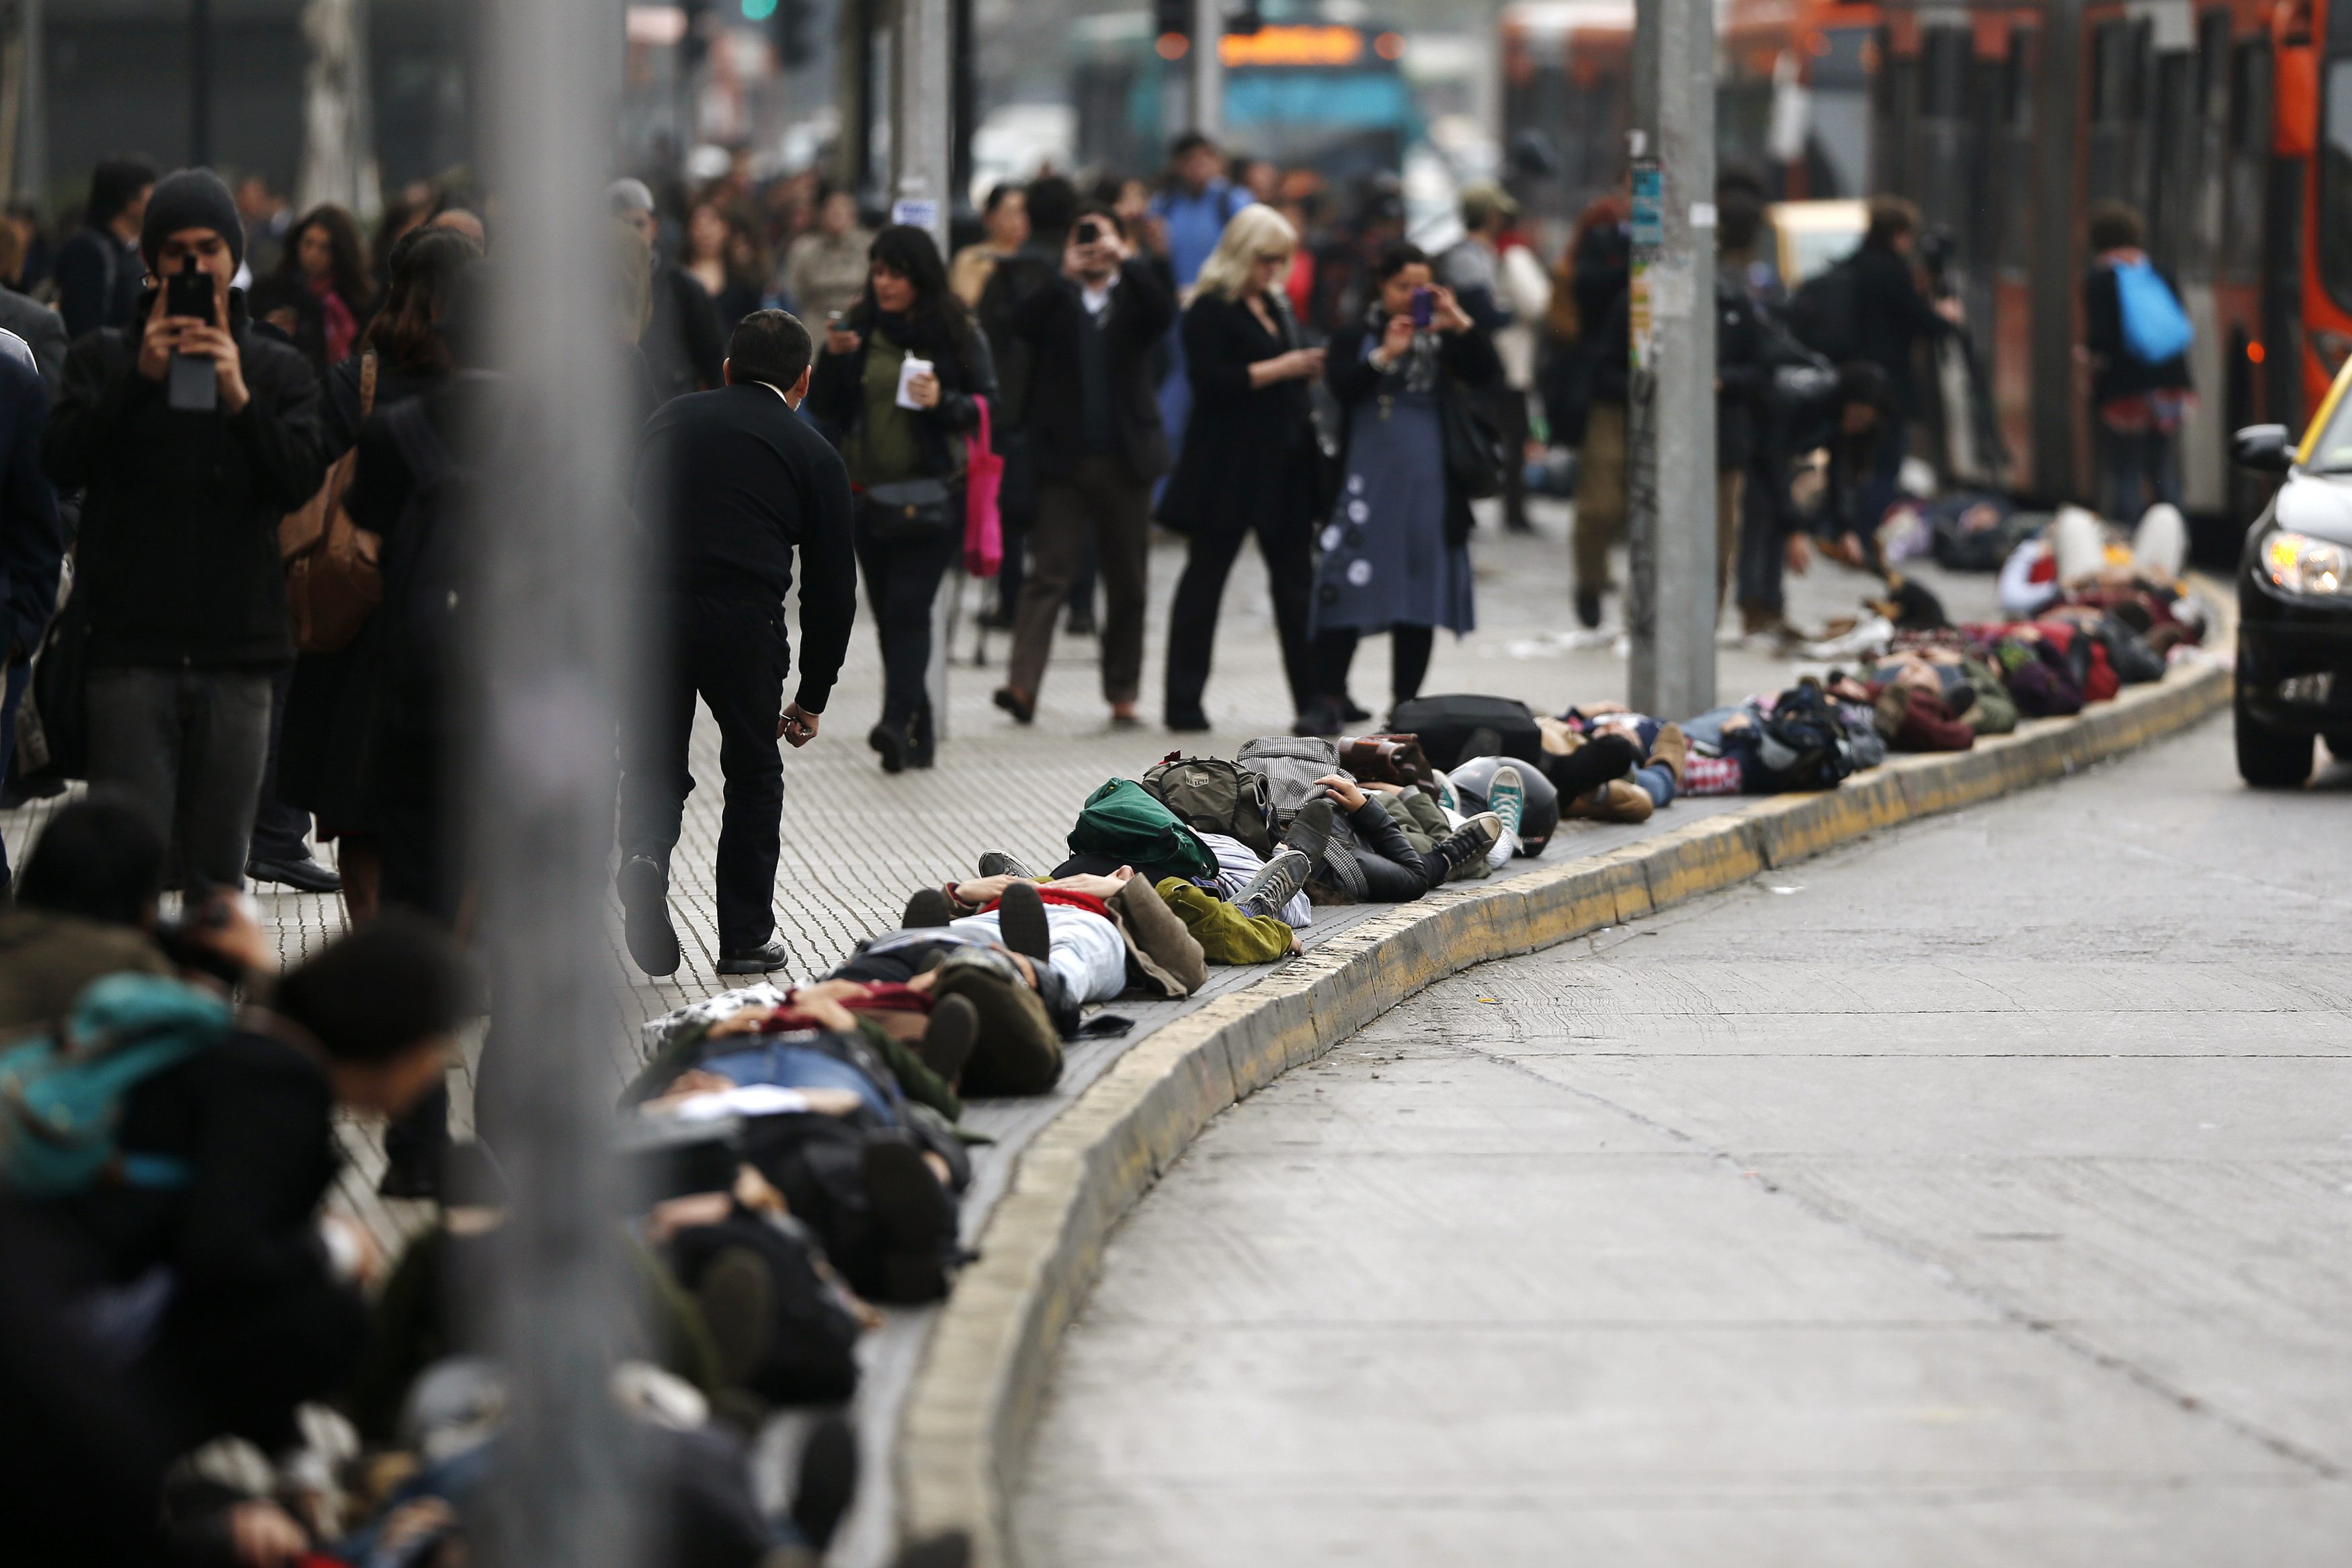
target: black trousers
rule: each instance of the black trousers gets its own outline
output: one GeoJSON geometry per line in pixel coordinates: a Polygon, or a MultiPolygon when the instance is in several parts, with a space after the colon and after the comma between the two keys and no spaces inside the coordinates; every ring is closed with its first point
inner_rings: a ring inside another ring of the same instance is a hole
{"type": "Polygon", "coordinates": [[[278,797],[277,786],[281,742],[289,693],[295,668],[289,664],[273,677],[271,717],[264,771],[247,854],[249,859],[297,863],[311,857],[307,839],[312,824],[309,813],[288,804],[278,797]]]}
{"type": "MultiPolygon", "coordinates": [[[[1171,714],[1186,713],[1200,707],[1212,666],[1214,638],[1226,581],[1248,531],[1198,533],[1190,538],[1187,562],[1172,600],[1165,680],[1165,707],[1171,714]]],[[[1255,528],[1259,552],[1265,564],[1286,674],[1293,695],[1294,713],[1305,713],[1315,695],[1307,634],[1313,579],[1311,520],[1303,516],[1271,524],[1262,517],[1255,528]]]]}
{"type": "Polygon", "coordinates": [[[780,851],[782,768],[776,731],[788,659],[781,604],[683,596],[672,605],[671,664],[659,681],[625,753],[620,800],[621,848],[625,857],[649,856],[667,865],[680,835],[684,801],[695,786],[688,760],[697,696],[708,705],[719,727],[724,800],[716,869],[716,917],[721,948],[731,952],[758,947],[773,934],[772,893],[780,851]]]}
{"type": "Polygon", "coordinates": [[[887,726],[901,727],[929,707],[926,681],[931,656],[932,609],[941,580],[961,548],[961,529],[947,529],[933,537],[910,541],[886,542],[862,525],[856,531],[855,547],[876,624],[884,665],[885,691],[881,720],[887,726]]]}
{"type": "Polygon", "coordinates": [[[1506,455],[1503,495],[1505,526],[1515,532],[1527,528],[1526,447],[1531,431],[1528,391],[1501,383],[1480,393],[1480,401],[1500,436],[1506,455]]]}
{"type": "Polygon", "coordinates": [[[1444,880],[1446,864],[1437,856],[1414,850],[1392,820],[1377,802],[1349,816],[1360,844],[1355,856],[1364,875],[1370,901],[1378,903],[1412,902],[1444,880]]]}
{"type": "MultiPolygon", "coordinates": [[[[1401,625],[1389,628],[1391,645],[1391,706],[1417,698],[1433,651],[1433,627],[1401,625]]],[[[1352,628],[1327,628],[1317,634],[1313,649],[1320,694],[1332,698],[1347,697],[1349,671],[1362,633],[1352,628]]]]}

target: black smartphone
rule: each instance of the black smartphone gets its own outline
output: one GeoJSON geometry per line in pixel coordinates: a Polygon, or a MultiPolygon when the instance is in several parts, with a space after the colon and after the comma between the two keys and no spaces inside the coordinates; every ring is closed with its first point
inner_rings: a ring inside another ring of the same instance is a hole
{"type": "Polygon", "coordinates": [[[1103,236],[1102,225],[1097,219],[1089,218],[1079,221],[1076,227],[1075,237],[1077,243],[1087,245],[1097,244],[1103,236]]]}
{"type": "MultiPolygon", "coordinates": [[[[207,358],[173,353],[167,370],[167,406],[177,412],[213,412],[217,408],[218,392],[215,361],[207,358]]],[[[188,257],[180,271],[165,278],[165,313],[170,316],[192,318],[212,325],[216,324],[214,282],[209,275],[201,270],[194,257],[188,257]]]]}

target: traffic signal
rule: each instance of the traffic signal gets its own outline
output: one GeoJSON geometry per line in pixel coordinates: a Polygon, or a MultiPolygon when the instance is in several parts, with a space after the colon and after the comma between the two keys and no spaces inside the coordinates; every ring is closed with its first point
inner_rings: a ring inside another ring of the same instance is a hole
{"type": "Polygon", "coordinates": [[[1192,7],[1189,0],[1154,0],[1154,37],[1163,42],[1171,37],[1188,38],[1191,31],[1192,7]]]}

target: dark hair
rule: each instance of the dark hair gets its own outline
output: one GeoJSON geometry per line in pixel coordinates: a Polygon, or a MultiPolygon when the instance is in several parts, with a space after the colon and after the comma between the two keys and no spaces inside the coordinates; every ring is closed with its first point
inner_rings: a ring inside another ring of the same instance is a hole
{"type": "Polygon", "coordinates": [[[1008,181],[998,183],[991,187],[986,195],[982,211],[984,215],[992,214],[1009,196],[1023,193],[1024,187],[1017,183],[1008,181]]]}
{"type": "Polygon", "coordinates": [[[1720,191],[1718,197],[1717,242],[1720,247],[1729,250],[1745,250],[1755,243],[1762,230],[1764,209],[1762,203],[1750,193],[1735,188],[1720,191]]]}
{"type": "Polygon", "coordinates": [[[1884,413],[1888,409],[1891,400],[1891,390],[1885,371],[1874,362],[1856,361],[1841,365],[1837,371],[1837,390],[1840,404],[1867,403],[1884,413]]]}
{"type": "Polygon", "coordinates": [[[83,221],[90,227],[102,227],[122,213],[141,191],[156,183],[160,175],[153,165],[140,158],[119,157],[103,160],[94,167],[83,221]]]}
{"type": "Polygon", "coordinates": [[[2127,204],[2110,200],[2095,204],[2087,213],[2089,247],[2095,252],[2139,247],[2144,244],[2144,226],[2138,213],[2127,204]]]}
{"type": "Polygon", "coordinates": [[[100,786],[55,812],[17,873],[13,897],[19,905],[117,925],[138,926],[149,917],[162,888],[165,846],[162,830],[144,805],[123,790],[100,786]]]}
{"type": "Polygon", "coordinates": [[[1916,205],[1904,198],[1881,195],[1869,203],[1869,221],[1863,244],[1882,248],[1890,247],[1895,239],[1905,235],[1916,235],[1920,226],[1920,214],[1916,205]]]}
{"type": "Polygon", "coordinates": [[[1078,191],[1071,180],[1057,174],[1044,174],[1032,181],[1026,188],[1027,208],[1033,234],[1042,242],[1056,242],[1071,226],[1081,201],[1078,191]]]}
{"type": "Polygon", "coordinates": [[[804,324],[785,310],[763,308],[745,315],[734,328],[727,351],[729,371],[735,380],[761,382],[786,393],[792,391],[814,360],[813,338],[804,324]]]}
{"type": "Polygon", "coordinates": [[[388,364],[405,370],[442,372],[450,367],[450,354],[439,328],[455,278],[480,255],[467,235],[446,227],[419,226],[399,236],[388,256],[389,279],[383,300],[361,338],[360,347],[373,349],[388,364]]]}
{"type": "Polygon", "coordinates": [[[284,309],[295,312],[298,323],[287,338],[310,363],[315,373],[323,379],[327,371],[324,311],[306,284],[279,273],[256,279],[247,291],[246,301],[249,316],[257,324],[277,311],[284,309]]]}
{"type": "Polygon", "coordinates": [[[1100,221],[1123,238],[1128,235],[1125,225],[1112,206],[1103,202],[1088,202],[1080,206],[1074,222],[1093,218],[1100,221]]]}
{"type": "Polygon", "coordinates": [[[366,308],[373,292],[369,283],[366,254],[356,221],[347,210],[331,204],[320,205],[300,218],[288,232],[277,273],[282,277],[303,278],[299,255],[302,237],[312,226],[322,229],[328,239],[331,255],[330,277],[333,290],[355,314],[366,308]]]}
{"type": "Polygon", "coordinates": [[[1735,195],[1748,197],[1760,204],[1769,197],[1763,177],[1753,168],[1745,164],[1732,164],[1719,170],[1716,183],[1717,198],[1719,203],[1735,195]]]}
{"type": "Polygon", "coordinates": [[[332,944],[279,977],[270,1004],[274,1011],[309,1031],[331,1061],[373,1065],[392,1061],[427,1040],[450,1033],[475,1009],[466,965],[450,938],[423,916],[392,909],[332,944]]]}
{"type": "Polygon", "coordinates": [[[1375,286],[1383,285],[1408,267],[1415,265],[1431,266],[1429,256],[1419,247],[1408,243],[1397,242],[1387,246],[1380,253],[1371,269],[1370,277],[1375,286]]]}
{"type": "MultiPolygon", "coordinates": [[[[959,339],[967,314],[961,299],[948,287],[945,267],[929,232],[911,225],[893,225],[879,231],[869,247],[869,261],[885,267],[907,278],[914,286],[915,298],[908,315],[911,320],[945,326],[959,339]]],[[[869,276],[859,306],[860,319],[870,322],[880,314],[869,276]]]]}
{"type": "Polygon", "coordinates": [[[1171,143],[1170,158],[1171,162],[1181,162],[1193,152],[1204,149],[1213,152],[1218,150],[1213,138],[1199,130],[1188,130],[1176,136],[1171,143]]]}

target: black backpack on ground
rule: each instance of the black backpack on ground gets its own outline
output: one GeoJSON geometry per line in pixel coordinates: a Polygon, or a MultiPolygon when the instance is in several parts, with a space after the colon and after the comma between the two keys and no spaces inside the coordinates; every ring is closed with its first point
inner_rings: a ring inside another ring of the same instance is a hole
{"type": "Polygon", "coordinates": [[[1465,694],[1450,694],[1412,699],[1396,706],[1387,727],[1391,733],[1415,735],[1431,761],[1449,769],[1472,757],[1495,754],[1538,764],[1543,756],[1540,733],[1530,707],[1516,699],[1465,694]],[[1472,744],[1479,730],[1491,731],[1491,738],[1481,744],[1472,744]]]}
{"type": "Polygon", "coordinates": [[[1860,350],[1859,277],[1854,256],[1849,256],[1802,282],[1789,302],[1787,316],[1790,329],[1801,343],[1838,365],[1856,359],[1860,350]]]}
{"type": "Polygon", "coordinates": [[[1782,693],[1759,728],[1755,754],[1759,767],[1746,770],[1746,790],[1754,794],[1835,789],[1855,768],[1841,716],[1818,683],[1810,679],[1782,693]]]}
{"type": "Polygon", "coordinates": [[[1275,816],[1266,776],[1215,758],[1187,758],[1172,753],[1141,775],[1142,788],[1195,831],[1218,833],[1238,840],[1263,859],[1272,856],[1275,845],[1272,825],[1275,816]]]}

